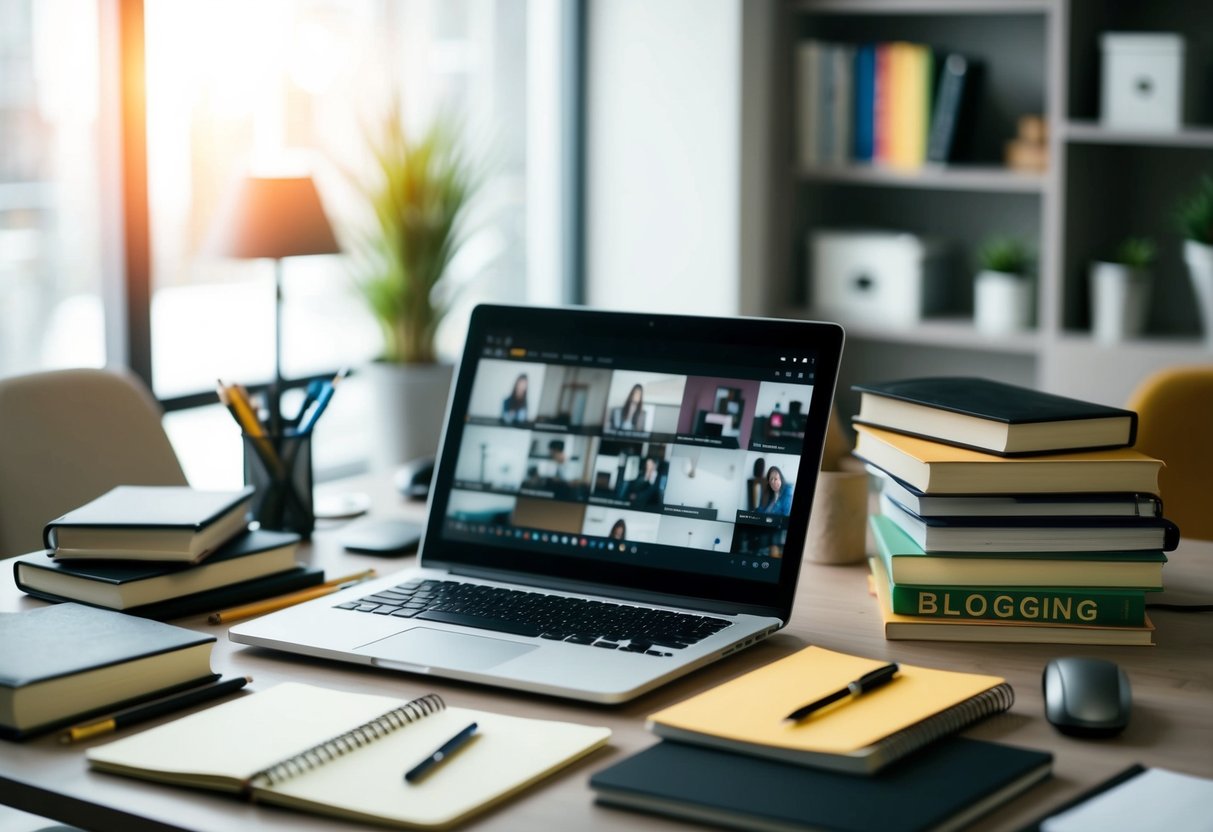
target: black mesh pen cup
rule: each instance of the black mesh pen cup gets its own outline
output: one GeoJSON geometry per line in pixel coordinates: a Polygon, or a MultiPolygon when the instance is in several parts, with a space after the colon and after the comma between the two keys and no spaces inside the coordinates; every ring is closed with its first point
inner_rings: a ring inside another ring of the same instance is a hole
{"type": "Polygon", "coordinates": [[[309,539],[315,525],[311,448],[311,437],[310,433],[255,437],[247,435],[243,436],[245,482],[254,486],[255,490],[252,506],[252,517],[265,529],[297,533],[305,539],[309,539]]]}

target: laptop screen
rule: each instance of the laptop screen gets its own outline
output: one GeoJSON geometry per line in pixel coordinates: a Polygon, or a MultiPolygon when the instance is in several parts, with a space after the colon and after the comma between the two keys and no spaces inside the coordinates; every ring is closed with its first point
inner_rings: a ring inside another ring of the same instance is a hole
{"type": "Polygon", "coordinates": [[[819,462],[824,423],[833,391],[838,351],[833,344],[771,337],[791,324],[771,322],[765,334],[751,322],[718,321],[709,338],[701,319],[550,310],[513,310],[514,314],[480,315],[469,335],[443,451],[425,553],[460,551],[482,566],[536,571],[641,586],[661,574],[658,586],[731,584],[778,585],[788,564],[789,545],[803,546],[803,527],[789,539],[789,531],[805,524],[819,462]]]}

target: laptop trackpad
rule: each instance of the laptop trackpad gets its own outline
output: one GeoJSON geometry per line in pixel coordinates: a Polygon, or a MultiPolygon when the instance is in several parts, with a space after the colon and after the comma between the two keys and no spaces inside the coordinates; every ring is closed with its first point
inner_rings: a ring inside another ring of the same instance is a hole
{"type": "Polygon", "coordinates": [[[492,667],[536,649],[537,645],[519,643],[488,637],[417,627],[358,648],[356,652],[370,655],[376,658],[410,664],[461,670],[480,670],[492,667]]]}

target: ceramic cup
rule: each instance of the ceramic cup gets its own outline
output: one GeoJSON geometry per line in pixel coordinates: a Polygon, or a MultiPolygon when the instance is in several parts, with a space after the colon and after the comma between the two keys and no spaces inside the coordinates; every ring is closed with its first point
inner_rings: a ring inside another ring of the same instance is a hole
{"type": "Polygon", "coordinates": [[[865,538],[868,503],[868,474],[862,471],[821,471],[818,476],[805,548],[805,557],[814,562],[826,564],[844,564],[862,562],[866,556],[865,538]]]}

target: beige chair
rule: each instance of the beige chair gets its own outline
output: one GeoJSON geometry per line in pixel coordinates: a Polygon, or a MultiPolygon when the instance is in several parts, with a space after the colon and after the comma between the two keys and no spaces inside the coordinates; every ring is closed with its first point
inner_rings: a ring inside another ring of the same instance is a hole
{"type": "Polygon", "coordinates": [[[84,369],[45,372],[0,379],[0,558],[41,548],[43,524],[121,484],[180,485],[188,484],[161,423],[162,411],[145,386],[131,373],[84,369]]]}
{"type": "Polygon", "coordinates": [[[1213,541],[1213,364],[1163,369],[1146,378],[1132,396],[1128,406],[1140,414],[1135,448],[1165,462],[1159,481],[1165,516],[1175,522],[1184,536],[1213,541]]]}

